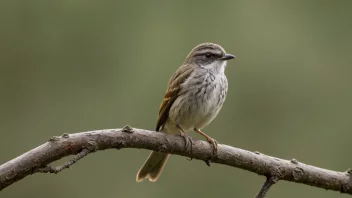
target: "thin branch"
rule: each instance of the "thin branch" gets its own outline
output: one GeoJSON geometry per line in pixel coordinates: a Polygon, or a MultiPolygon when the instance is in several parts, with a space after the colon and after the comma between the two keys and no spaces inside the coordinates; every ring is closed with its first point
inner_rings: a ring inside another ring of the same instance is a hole
{"type": "Polygon", "coordinates": [[[75,154],[74,158],[67,162],[62,165],[56,167],[52,167],[48,165],[43,168],[39,168],[35,170],[35,172],[46,173],[54,173],[56,174],[76,163],[79,160],[86,156],[91,152],[93,152],[89,149],[85,148],[83,150],[76,155],[75,154]]]}
{"type": "Polygon", "coordinates": [[[264,198],[271,186],[277,182],[278,181],[278,177],[274,176],[268,176],[266,180],[261,189],[255,198],[264,198]]]}
{"type": "Polygon", "coordinates": [[[258,152],[254,152],[219,144],[216,157],[213,154],[213,148],[208,142],[199,140],[192,140],[191,150],[187,145],[185,140],[182,136],[176,135],[166,135],[162,133],[140,129],[132,128],[127,126],[122,129],[114,129],[91,131],[82,133],[68,134],[52,138],[47,142],[27,152],[12,160],[0,165],[0,190],[1,190],[29,175],[39,172],[45,172],[56,173],[70,166],[86,155],[95,151],[115,148],[119,149],[126,148],[138,148],[170,153],[204,161],[208,163],[217,163],[244,169],[260,175],[275,177],[265,183],[261,190],[265,193],[274,182],[282,180],[305,184],[325,189],[333,190],[352,195],[352,171],[338,172],[316,167],[299,162],[294,159],[290,161],[265,155],[258,152]],[[53,162],[70,155],[76,155],[72,160],[59,167],[53,168],[48,165],[53,162]]]}

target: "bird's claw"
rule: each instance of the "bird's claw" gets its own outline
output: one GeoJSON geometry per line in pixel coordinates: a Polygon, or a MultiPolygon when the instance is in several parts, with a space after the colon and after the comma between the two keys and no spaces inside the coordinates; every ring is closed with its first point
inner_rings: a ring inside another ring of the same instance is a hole
{"type": "Polygon", "coordinates": [[[213,149],[213,156],[216,156],[217,155],[218,145],[217,141],[215,139],[209,138],[206,140],[212,145],[213,149]]]}
{"type": "Polygon", "coordinates": [[[207,138],[207,141],[212,145],[213,149],[212,155],[211,155],[209,159],[203,161],[206,163],[206,165],[210,167],[210,166],[212,159],[213,159],[217,156],[218,144],[216,140],[211,138],[207,138]]]}
{"type": "MultiPolygon", "coordinates": [[[[187,133],[182,132],[181,135],[184,139],[185,143],[186,150],[188,150],[189,147],[190,151],[191,155],[192,155],[193,146],[193,142],[192,137],[187,134],[187,133]]],[[[194,158],[188,158],[188,160],[192,160],[194,158]]]]}

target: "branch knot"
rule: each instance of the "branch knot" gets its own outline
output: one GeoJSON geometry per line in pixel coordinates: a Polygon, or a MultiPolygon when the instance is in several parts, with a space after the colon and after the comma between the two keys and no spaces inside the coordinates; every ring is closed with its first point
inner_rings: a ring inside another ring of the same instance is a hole
{"type": "Polygon", "coordinates": [[[300,167],[295,167],[292,173],[293,178],[296,180],[296,181],[301,179],[305,174],[305,173],[304,169],[300,167]]]}

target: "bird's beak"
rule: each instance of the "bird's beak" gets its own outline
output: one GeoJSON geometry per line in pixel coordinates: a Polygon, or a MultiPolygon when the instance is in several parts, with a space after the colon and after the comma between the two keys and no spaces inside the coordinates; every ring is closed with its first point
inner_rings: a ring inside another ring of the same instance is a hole
{"type": "Polygon", "coordinates": [[[224,56],[219,59],[222,60],[226,60],[235,59],[236,57],[234,55],[230,54],[225,54],[224,56]]]}

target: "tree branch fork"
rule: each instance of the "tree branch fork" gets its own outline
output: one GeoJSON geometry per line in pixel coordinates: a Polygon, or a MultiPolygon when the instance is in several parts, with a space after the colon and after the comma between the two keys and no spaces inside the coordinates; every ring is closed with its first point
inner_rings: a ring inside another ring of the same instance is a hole
{"type": "Polygon", "coordinates": [[[239,168],[261,175],[266,176],[266,180],[255,198],[261,198],[265,196],[272,185],[281,180],[304,184],[324,189],[337,191],[352,195],[352,171],[350,169],[345,172],[339,172],[325,169],[305,164],[294,159],[290,160],[281,159],[262,154],[258,152],[253,152],[225,145],[219,144],[216,155],[213,154],[213,148],[208,142],[199,140],[192,140],[189,146],[185,138],[179,135],[168,135],[152,131],[125,126],[123,129],[109,129],[84,132],[52,137],[49,141],[25,153],[12,160],[0,165],[0,191],[29,175],[37,173],[57,173],[69,167],[90,153],[100,150],[110,149],[135,148],[152,150],[161,152],[165,152],[190,158],[205,161],[208,165],[212,162],[239,168]],[[69,155],[75,155],[72,159],[57,167],[51,167],[49,164],[69,155]]]}

